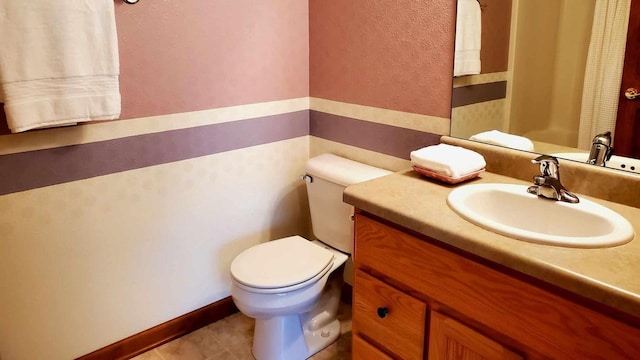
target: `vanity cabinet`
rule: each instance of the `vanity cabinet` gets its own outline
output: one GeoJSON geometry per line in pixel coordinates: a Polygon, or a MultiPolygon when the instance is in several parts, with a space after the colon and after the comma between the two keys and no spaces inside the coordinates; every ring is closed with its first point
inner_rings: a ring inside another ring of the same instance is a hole
{"type": "Polygon", "coordinates": [[[524,357],[510,350],[501,344],[450,317],[432,310],[430,320],[429,345],[428,359],[454,360],[459,359],[489,359],[512,360],[519,360],[524,359],[524,357]]]}
{"type": "Polygon", "coordinates": [[[587,302],[522,275],[467,254],[420,234],[412,234],[400,227],[362,212],[357,212],[355,219],[353,322],[353,359],[636,359],[640,359],[640,330],[632,319],[623,321],[604,314],[591,307],[587,302]]]}

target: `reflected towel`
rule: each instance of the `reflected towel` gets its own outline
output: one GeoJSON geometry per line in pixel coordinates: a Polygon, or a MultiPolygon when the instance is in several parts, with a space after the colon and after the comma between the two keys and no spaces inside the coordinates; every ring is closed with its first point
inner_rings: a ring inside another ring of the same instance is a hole
{"type": "Polygon", "coordinates": [[[454,70],[454,76],[459,76],[476,74],[480,74],[481,68],[480,52],[481,46],[481,9],[478,0],[458,0],[457,11],[455,45],[454,70]]]}
{"type": "Polygon", "coordinates": [[[501,132],[497,130],[492,130],[473,135],[468,140],[472,140],[490,144],[503,146],[519,150],[530,151],[534,151],[534,145],[531,140],[525,137],[510,134],[501,132]]]}
{"type": "Polygon", "coordinates": [[[419,149],[411,152],[410,157],[412,164],[437,173],[451,177],[457,178],[482,169],[486,166],[485,158],[476,152],[461,147],[444,144],[439,144],[419,149]]]}
{"type": "Polygon", "coordinates": [[[68,125],[82,121],[118,119],[120,115],[119,63],[113,0],[52,1],[48,0],[5,0],[0,3],[0,32],[3,40],[0,44],[0,99],[3,103],[9,127],[14,133],[36,128],[68,125]]]}

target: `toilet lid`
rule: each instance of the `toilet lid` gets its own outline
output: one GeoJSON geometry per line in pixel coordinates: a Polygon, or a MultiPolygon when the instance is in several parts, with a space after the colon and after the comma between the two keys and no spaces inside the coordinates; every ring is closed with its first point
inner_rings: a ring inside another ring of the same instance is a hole
{"type": "Polygon", "coordinates": [[[321,247],[313,244],[308,240],[298,236],[290,237],[259,244],[244,251],[234,259],[231,265],[231,276],[240,283],[253,288],[279,288],[286,287],[304,282],[314,277],[330,265],[334,257],[332,252],[321,247]]]}

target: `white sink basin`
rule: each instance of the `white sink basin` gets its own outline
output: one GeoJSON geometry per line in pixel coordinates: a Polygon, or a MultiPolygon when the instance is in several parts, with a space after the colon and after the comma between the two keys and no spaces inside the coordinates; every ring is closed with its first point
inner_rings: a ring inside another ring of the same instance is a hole
{"type": "Polygon", "coordinates": [[[463,218],[485,229],[516,239],[537,243],[571,247],[592,248],[608,247],[627,243],[635,237],[632,225],[623,217],[610,209],[581,197],[579,203],[574,204],[546,199],[528,193],[526,185],[491,183],[489,184],[471,184],[454,189],[447,198],[448,205],[463,218]]]}
{"type": "MultiPolygon", "coordinates": [[[[619,169],[635,173],[640,174],[640,160],[621,156],[613,155],[610,160],[606,161],[606,167],[609,168],[619,169]]],[[[550,155],[563,159],[572,160],[580,162],[586,162],[589,154],[585,152],[566,152],[562,153],[554,153],[550,155]]]]}

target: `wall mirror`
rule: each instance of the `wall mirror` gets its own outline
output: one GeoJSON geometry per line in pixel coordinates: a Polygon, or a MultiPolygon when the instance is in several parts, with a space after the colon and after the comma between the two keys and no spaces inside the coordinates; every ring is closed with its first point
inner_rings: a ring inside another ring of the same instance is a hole
{"type": "MultiPolygon", "coordinates": [[[[623,88],[640,88],[640,76],[631,73],[640,71],[640,47],[637,43],[627,46],[625,59],[625,44],[640,36],[640,1],[627,0],[476,0],[481,11],[481,73],[454,77],[453,86],[451,126],[451,136],[467,139],[475,134],[493,130],[526,137],[534,142],[534,152],[555,155],[569,160],[586,161],[593,136],[609,127],[614,134],[613,144],[615,155],[606,167],[640,173],[640,99],[626,100],[623,88]],[[604,40],[605,52],[589,53],[593,33],[604,40]],[[614,60],[606,51],[617,51],[619,57],[617,73],[611,64],[614,60]],[[611,29],[602,24],[619,23],[624,16],[623,29],[611,29]],[[616,36],[622,49],[608,49],[616,36]],[[583,98],[589,99],[587,109],[583,105],[583,98]],[[603,111],[613,115],[604,117],[603,111]],[[601,66],[597,67],[599,55],[601,66]],[[627,40],[627,22],[629,35],[627,40]]],[[[456,31],[460,32],[460,21],[456,31]]]]}

